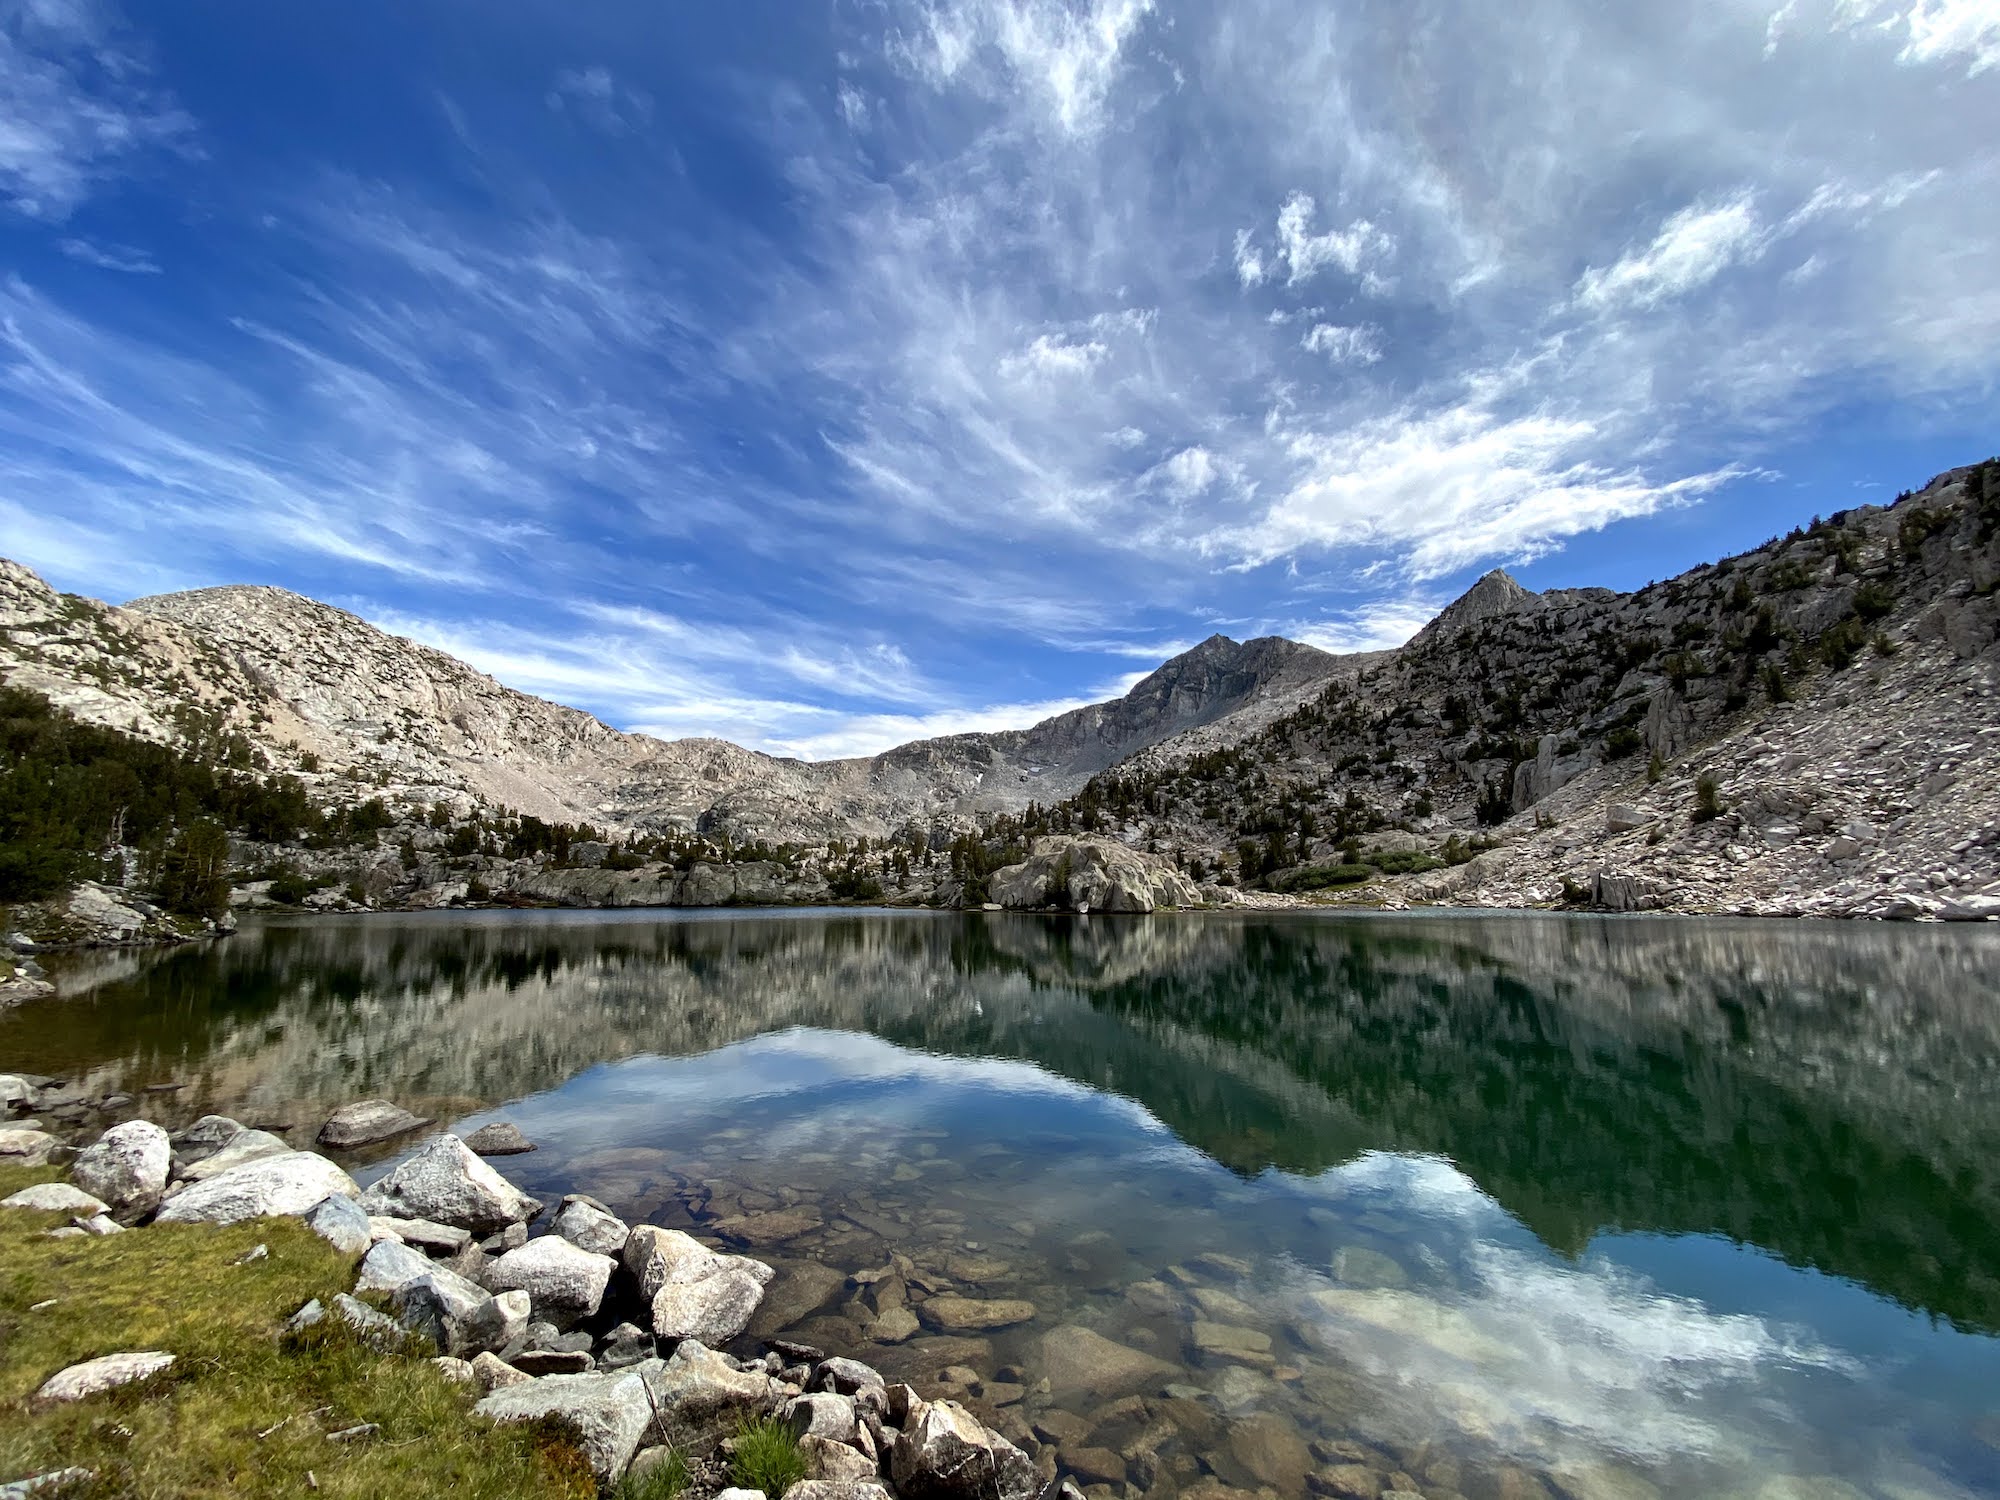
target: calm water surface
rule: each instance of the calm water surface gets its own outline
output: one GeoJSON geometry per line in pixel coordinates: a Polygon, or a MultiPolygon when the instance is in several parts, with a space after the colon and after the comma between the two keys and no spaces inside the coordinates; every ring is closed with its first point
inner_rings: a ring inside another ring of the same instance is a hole
{"type": "MultiPolygon", "coordinates": [[[[957,1364],[977,1373],[969,1403],[1000,1425],[1094,1421],[1091,1447],[1131,1451],[1128,1494],[1305,1489],[1300,1468],[1347,1463],[1414,1476],[1427,1496],[2000,1496],[2000,934],[1961,929],[1514,916],[1079,919],[840,912],[441,914],[267,923],[208,950],[72,960],[59,999],[0,1015],[0,1064],[126,1086],[182,1080],[168,1124],[211,1110],[309,1135],[334,1104],[384,1094],[462,1129],[512,1119],[542,1148],[497,1164],[532,1192],[589,1191],[635,1219],[739,1233],[782,1270],[756,1332],[789,1328],[922,1382],[957,1364]],[[1032,1320],[999,1330],[876,1342],[880,1309],[929,1290],[1032,1303],[1032,1320]],[[1155,1357],[1144,1406],[1071,1356],[1081,1327],[1155,1357]],[[848,1273],[891,1272],[858,1296],[848,1273]]],[[[352,1164],[365,1181],[394,1156],[352,1164]]]]}

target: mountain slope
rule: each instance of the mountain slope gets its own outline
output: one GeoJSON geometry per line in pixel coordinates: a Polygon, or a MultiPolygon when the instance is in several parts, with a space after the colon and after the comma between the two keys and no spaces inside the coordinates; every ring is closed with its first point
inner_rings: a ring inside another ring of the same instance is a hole
{"type": "Polygon", "coordinates": [[[1616,908],[1894,915],[2000,913],[2000,461],[1950,471],[1892,506],[1846,510],[1750,552],[1626,594],[1596,589],[1530,593],[1501,572],[1487,575],[1410,643],[1234,744],[1215,746],[1191,735],[1143,751],[1052,813],[1054,827],[1104,828],[1179,851],[1203,872],[1288,892],[1351,888],[1382,900],[1381,874],[1405,875],[1408,897],[1503,905],[1567,902],[1616,908]],[[1501,844],[1470,859],[1480,836],[1501,844]]]}
{"type": "Polygon", "coordinates": [[[874,757],[814,763],[768,756],[716,739],[663,740],[614,730],[588,714],[507,688],[446,653],[388,634],[352,614],[276,588],[233,585],[137,599],[120,609],[60,594],[19,564],[0,563],[0,678],[42,692],[83,719],[170,742],[239,735],[262,765],[301,772],[329,799],[370,787],[397,801],[513,808],[551,821],[588,822],[620,829],[682,829],[783,842],[884,835],[907,823],[1011,810],[1072,794],[1095,772],[1191,726],[1286,711],[1343,668],[1344,659],[1278,638],[1239,644],[1219,635],[1160,668],[1121,699],[1058,716],[1025,730],[920,741],[874,757]]]}

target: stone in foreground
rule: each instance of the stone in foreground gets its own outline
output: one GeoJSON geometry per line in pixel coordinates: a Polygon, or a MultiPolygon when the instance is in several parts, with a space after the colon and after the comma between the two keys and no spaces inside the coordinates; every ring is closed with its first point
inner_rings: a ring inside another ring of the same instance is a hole
{"type": "Polygon", "coordinates": [[[632,1368],[642,1371],[658,1408],[668,1441],[689,1445],[732,1432],[740,1419],[762,1415],[771,1404],[775,1387],[767,1374],[740,1370],[725,1357],[693,1339],[685,1339],[663,1365],[655,1359],[632,1368]]]}
{"type": "Polygon", "coordinates": [[[551,1227],[554,1233],[585,1251],[616,1258],[621,1255],[630,1236],[630,1229],[624,1222],[594,1203],[576,1197],[564,1202],[551,1227]]]}
{"type": "Polygon", "coordinates": [[[372,1240],[372,1232],[367,1217],[353,1199],[337,1194],[327,1197],[305,1216],[306,1224],[314,1233],[344,1253],[358,1254],[368,1249],[372,1240]]]}
{"type": "Polygon", "coordinates": [[[37,1128],[21,1127],[0,1127],[0,1165],[39,1167],[47,1164],[51,1153],[58,1143],[56,1137],[37,1128]]]}
{"type": "Polygon", "coordinates": [[[180,1191],[160,1208],[156,1223],[230,1223],[261,1216],[303,1217],[331,1195],[353,1197],[359,1190],[347,1173],[326,1158],[307,1152],[294,1152],[253,1162],[180,1191]]]}
{"type": "Polygon", "coordinates": [[[653,1419],[653,1405],[646,1386],[647,1365],[611,1374],[552,1375],[493,1390],[474,1407],[475,1413],[500,1423],[527,1421],[549,1416],[560,1417],[576,1427],[585,1456],[602,1482],[613,1483],[624,1473],[653,1419]]]}
{"type": "Polygon", "coordinates": [[[361,1204],[369,1214],[434,1221],[485,1235],[528,1220],[540,1211],[541,1204],[509,1183],[454,1135],[444,1134],[434,1138],[365,1193],[361,1204]]]}
{"type": "Polygon", "coordinates": [[[0,1201],[0,1206],[44,1212],[62,1212],[85,1217],[90,1217],[107,1211],[108,1204],[68,1183],[42,1183],[23,1189],[0,1201]]]}
{"type": "Polygon", "coordinates": [[[587,1317],[598,1310],[617,1262],[612,1257],[583,1250],[558,1235],[545,1235],[500,1256],[486,1269],[485,1282],[496,1291],[519,1289],[528,1292],[539,1314],[561,1323],[587,1317]]]}
{"type": "Polygon", "coordinates": [[[35,1394],[38,1399],[64,1402],[75,1401],[153,1376],[170,1367],[176,1361],[173,1354],[155,1351],[112,1354],[71,1366],[50,1377],[35,1394]]]}
{"type": "Polygon", "coordinates": [[[418,1116],[388,1100],[372,1099],[349,1104],[336,1111],[323,1125],[316,1138],[318,1145],[338,1149],[348,1149],[394,1138],[433,1123],[433,1119],[418,1116]]]}
{"type": "Polygon", "coordinates": [[[128,1222],[142,1217],[157,1207],[167,1183],[172,1151],[167,1134],[161,1127],[146,1120],[133,1120],[113,1127],[78,1156],[69,1173],[75,1186],[103,1201],[115,1218],[128,1222]]]}
{"type": "Polygon", "coordinates": [[[1041,1486],[1040,1472],[1024,1452],[984,1426],[955,1402],[922,1403],[914,1410],[891,1452],[891,1475],[899,1494],[907,1500],[1033,1500],[1041,1486]]]}
{"type": "Polygon", "coordinates": [[[697,1281],[666,1283],[652,1301],[651,1316],[654,1335],[667,1339],[693,1338],[710,1345],[724,1343],[740,1334],[749,1324],[763,1296],[763,1286],[750,1273],[732,1266],[726,1266],[697,1281]]]}

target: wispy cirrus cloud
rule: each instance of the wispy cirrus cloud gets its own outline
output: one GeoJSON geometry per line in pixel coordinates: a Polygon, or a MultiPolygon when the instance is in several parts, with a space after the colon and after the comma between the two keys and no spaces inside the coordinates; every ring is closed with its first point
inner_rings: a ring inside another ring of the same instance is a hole
{"type": "MultiPolygon", "coordinates": [[[[1223,619],[1353,648],[1390,642],[1480,569],[1528,560],[1562,583],[1565,547],[1652,573],[1663,537],[1695,561],[1732,509],[1776,504],[1751,474],[1853,438],[1829,413],[1875,411],[1900,433],[1976,423],[2000,374],[2000,290],[1978,249],[2000,236],[1986,10],[1973,0],[1799,0],[1779,13],[1718,2],[1683,14],[1545,0],[1513,13],[1256,0],[1216,10],[1165,0],[909,0],[812,14],[767,35],[732,12],[663,24],[637,4],[511,13],[444,46],[382,47],[381,119],[305,113],[273,144],[215,88],[216,119],[189,120],[160,58],[199,54],[204,19],[37,0],[8,9],[0,37],[0,197],[24,254],[0,293],[0,511],[24,556],[107,594],[244,578],[285,583],[468,635],[483,660],[621,719],[819,749],[1068,702],[1223,619]]],[[[250,27],[237,42],[291,88],[285,52],[250,27]]]]}
{"type": "Polygon", "coordinates": [[[0,201],[27,218],[61,223],[106,180],[132,169],[152,154],[192,150],[194,123],[168,92],[152,82],[147,65],[105,10],[88,0],[11,0],[0,8],[0,201]]]}

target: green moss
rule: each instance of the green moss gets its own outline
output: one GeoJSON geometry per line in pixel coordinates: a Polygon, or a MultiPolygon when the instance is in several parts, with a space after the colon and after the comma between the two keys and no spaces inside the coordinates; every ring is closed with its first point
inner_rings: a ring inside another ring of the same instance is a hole
{"type": "MultiPolygon", "coordinates": [[[[590,1497],[595,1487],[575,1446],[548,1428],[488,1426],[468,1419],[471,1392],[449,1381],[427,1360],[380,1354],[332,1323],[294,1339],[280,1336],[284,1320],[310,1297],[328,1298],[352,1284],[353,1264],[294,1220],[264,1220],[232,1226],[158,1226],[105,1238],[50,1240],[43,1233],[63,1216],[0,1210],[0,1480],[75,1464],[99,1476],[83,1493],[110,1496],[285,1496],[376,1497],[590,1497]],[[108,1353],[153,1349],[175,1353],[176,1365],[155,1381],[52,1408],[32,1401],[33,1392],[60,1368],[108,1353]],[[370,1422],[381,1431],[362,1441],[333,1445],[326,1434],[370,1422]],[[231,1263],[260,1242],[268,1256],[243,1266],[231,1263]]],[[[0,1169],[0,1197],[55,1172],[0,1169]]]]}
{"type": "Polygon", "coordinates": [[[790,1486],[806,1477],[806,1466],[795,1437],[788,1427],[772,1418],[761,1418],[741,1425],[736,1435],[730,1473],[732,1484],[744,1488],[761,1490],[768,1496],[782,1495],[790,1486]]]}

